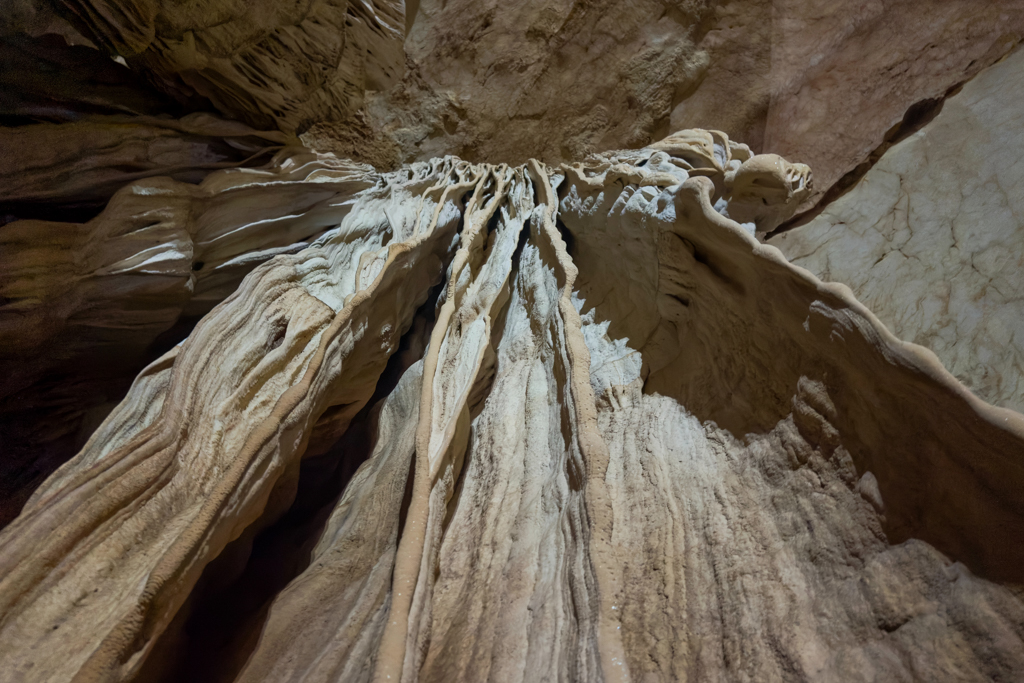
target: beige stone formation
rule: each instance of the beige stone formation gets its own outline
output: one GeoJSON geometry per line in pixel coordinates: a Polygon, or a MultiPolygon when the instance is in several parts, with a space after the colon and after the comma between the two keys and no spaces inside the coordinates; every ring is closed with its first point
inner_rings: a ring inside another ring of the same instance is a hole
{"type": "MultiPolygon", "coordinates": [[[[987,404],[960,384],[928,349],[898,339],[843,285],[825,283],[752,235],[790,217],[811,185],[807,167],[756,154],[717,131],[689,130],[645,148],[599,155],[573,165],[486,166],[448,157],[383,174],[317,156],[296,181],[301,188],[320,182],[346,205],[310,243],[257,265],[184,341],[148,367],[79,453],[36,491],[20,516],[0,534],[0,681],[160,681],[202,585],[210,561],[278,520],[297,495],[303,463],[323,456],[355,420],[372,432],[364,453],[343,449],[342,458],[367,458],[322,519],[307,564],[261,613],[252,638],[219,658],[237,663],[219,675],[237,681],[733,681],[1015,680],[1024,674],[1024,493],[1024,415],[987,404]],[[395,368],[401,378],[369,414],[364,409],[405,333],[427,342],[395,368]]],[[[298,223],[339,199],[296,210],[285,218],[298,223]]],[[[266,197],[281,197],[281,183],[267,182],[266,197]]]]}
{"type": "Polygon", "coordinates": [[[840,0],[699,0],[682,2],[595,0],[546,0],[512,3],[489,0],[425,0],[409,4],[408,66],[403,81],[385,91],[369,94],[361,115],[342,124],[321,122],[306,139],[312,144],[379,165],[454,153],[473,161],[523,162],[532,156],[549,163],[580,160],[590,153],[649,144],[675,130],[697,127],[719,129],[761,151],[810,164],[818,179],[815,199],[867,159],[918,102],[939,99],[1006,53],[1024,37],[1024,3],[1020,0],[891,0],[853,3],[840,0]]]}
{"type": "Polygon", "coordinates": [[[55,338],[64,346],[62,355],[79,360],[67,344],[83,346],[82,353],[96,352],[103,343],[143,348],[184,314],[204,314],[236,289],[242,278],[253,268],[279,254],[297,252],[338,224],[351,208],[351,197],[374,182],[370,168],[297,148],[283,148],[264,168],[223,170],[209,175],[198,186],[163,178],[145,179],[119,190],[98,217],[80,225],[31,220],[17,221],[6,226],[0,238],[0,294],[5,302],[0,311],[0,338],[5,359],[25,369],[25,360],[55,338]]]}
{"type": "Polygon", "coordinates": [[[789,259],[825,280],[844,282],[899,337],[931,348],[956,377],[987,401],[1024,411],[1024,167],[1024,117],[1019,109],[1024,93],[1024,52],[1019,51],[983,72],[948,100],[932,124],[889,150],[853,189],[830,205],[809,223],[770,239],[789,259]]]}
{"type": "Polygon", "coordinates": [[[266,262],[183,343],[145,370],[119,408],[108,418],[79,455],[36,492],[23,514],[5,530],[12,540],[3,553],[5,591],[0,613],[13,639],[5,648],[5,676],[38,680],[81,679],[107,680],[131,677],[207,562],[262,513],[277,483],[286,489],[318,418],[326,418],[327,428],[341,430],[367,399],[411,315],[437,279],[457,221],[442,181],[461,170],[448,165],[416,170],[411,178],[399,178],[362,198],[368,210],[357,212],[310,248],[266,262]],[[65,651],[61,658],[35,659],[31,622],[48,619],[72,606],[60,619],[65,631],[48,626],[48,645],[65,651]],[[401,205],[403,223],[392,224],[384,215],[402,197],[415,198],[401,205]],[[51,535],[53,514],[76,521],[51,535]],[[55,573],[50,570],[70,552],[79,558],[55,573]],[[42,532],[54,542],[46,549],[32,541],[42,532]],[[213,377],[223,371],[232,376],[227,382],[213,377]],[[95,561],[109,568],[97,576],[95,561]],[[76,595],[68,605],[57,595],[76,595]]]}
{"type": "Polygon", "coordinates": [[[0,14],[0,425],[0,683],[164,683],[656,681],[1024,681],[1024,437],[1021,200],[1024,1],[910,0],[442,1],[9,0],[0,14]]]}

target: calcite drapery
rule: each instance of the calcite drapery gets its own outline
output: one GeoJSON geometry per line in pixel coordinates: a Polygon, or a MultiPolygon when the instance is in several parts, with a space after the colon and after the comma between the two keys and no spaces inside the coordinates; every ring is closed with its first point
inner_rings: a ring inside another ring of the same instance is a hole
{"type": "Polygon", "coordinates": [[[0,538],[0,648],[12,680],[127,680],[135,676],[208,562],[245,529],[288,506],[306,444],[336,437],[370,396],[384,365],[434,284],[446,276],[427,350],[383,403],[373,452],[333,510],[307,569],[275,599],[239,681],[405,680],[973,680],[1024,673],[1024,603],[1001,583],[1021,583],[1024,550],[1007,540],[1024,535],[1024,417],[972,397],[925,349],[898,341],[842,285],[826,285],[758,241],[735,219],[750,189],[735,182],[743,163],[771,179],[753,223],[793,211],[809,177],[773,159],[758,159],[720,133],[692,131],[648,149],[604,155],[574,166],[487,166],[450,158],[370,176],[339,225],[302,250],[263,262],[184,342],[148,368],[78,456],[50,478],[0,538]]]}
{"type": "MultiPolygon", "coordinates": [[[[120,400],[135,374],[169,346],[161,340],[172,328],[194,321],[234,291],[248,271],[277,254],[297,252],[337,225],[351,208],[351,195],[375,182],[369,168],[286,145],[287,135],[255,132],[243,125],[200,115],[155,126],[90,122],[67,125],[90,132],[92,143],[108,155],[82,154],[77,185],[64,191],[82,190],[100,195],[110,182],[126,182],[98,216],[82,224],[28,219],[7,224],[0,234],[0,429],[7,447],[0,465],[0,521],[10,521],[34,486],[80,447],[67,443],[88,426],[91,411],[110,411],[109,394],[120,400]],[[257,168],[202,169],[202,164],[236,166],[216,159],[206,142],[219,133],[243,149],[262,142],[257,168]],[[148,143],[156,158],[132,164],[141,143],[131,136],[141,129],[156,135],[148,143]],[[149,177],[154,162],[170,163],[181,171],[182,178],[149,177]],[[201,136],[166,136],[177,127],[201,136]],[[55,465],[39,456],[50,450],[55,465]]],[[[12,156],[12,160],[41,160],[52,170],[54,152],[28,129],[44,127],[43,142],[64,126],[46,125],[19,128],[6,139],[37,147],[12,156]]],[[[7,188],[8,196],[43,205],[46,172],[30,173],[31,163],[23,176],[38,181],[7,188]]]]}

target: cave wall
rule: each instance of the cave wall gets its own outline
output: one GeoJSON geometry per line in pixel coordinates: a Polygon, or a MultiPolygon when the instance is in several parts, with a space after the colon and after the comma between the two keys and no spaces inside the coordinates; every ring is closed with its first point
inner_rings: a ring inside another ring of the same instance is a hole
{"type": "Polygon", "coordinates": [[[774,153],[811,165],[818,183],[811,202],[855,169],[902,125],[910,107],[940,99],[1009,52],[1024,36],[1024,4],[1018,0],[979,3],[968,0],[898,1],[852,3],[830,0],[661,1],[549,0],[515,3],[422,0],[410,18],[406,72],[399,84],[369,95],[358,115],[336,127],[325,121],[309,133],[309,143],[382,166],[451,153],[473,161],[520,163],[531,157],[550,163],[579,160],[592,152],[647,145],[675,130],[690,128],[718,129],[751,145],[756,152],[774,153]]]}
{"type": "Polygon", "coordinates": [[[641,2],[223,4],[18,1],[0,23],[2,188],[0,214],[0,681],[683,680],[1014,681],[1024,673],[1024,418],[1019,411],[1019,109],[1021,3],[641,2]]]}

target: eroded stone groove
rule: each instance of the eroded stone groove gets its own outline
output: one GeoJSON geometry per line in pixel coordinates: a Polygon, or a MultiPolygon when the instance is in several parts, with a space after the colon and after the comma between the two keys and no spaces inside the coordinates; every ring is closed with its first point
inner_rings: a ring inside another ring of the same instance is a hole
{"type": "Polygon", "coordinates": [[[844,286],[823,283],[755,238],[784,222],[813,191],[808,167],[757,154],[718,131],[689,130],[639,150],[603,154],[574,165],[491,166],[449,157],[379,175],[366,168],[337,226],[257,266],[184,342],[148,368],[78,456],[47,481],[0,539],[0,644],[11,680],[131,681],[213,557],[254,525],[273,517],[303,458],[323,453],[370,398],[384,366],[433,286],[443,281],[426,349],[382,402],[373,449],[331,512],[305,571],[275,597],[239,681],[294,681],[1011,680],[1024,674],[1024,572],[1024,442],[1024,415],[987,405],[964,388],[923,348],[897,340],[844,286]]]}

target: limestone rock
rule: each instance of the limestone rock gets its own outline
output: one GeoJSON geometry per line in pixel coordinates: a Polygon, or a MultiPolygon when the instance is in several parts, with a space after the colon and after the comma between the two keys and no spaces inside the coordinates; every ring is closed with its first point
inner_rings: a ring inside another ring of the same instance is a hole
{"type": "Polygon", "coordinates": [[[333,138],[345,140],[340,150],[372,163],[422,159],[454,152],[472,161],[504,160],[520,164],[532,156],[550,163],[580,160],[592,152],[625,147],[641,148],[675,130],[695,127],[719,129],[759,150],[810,164],[818,180],[812,201],[861,164],[880,145],[917,103],[938,99],[1007,53],[1024,35],[1024,1],[1016,0],[980,3],[968,0],[895,1],[852,3],[829,0],[765,0],[680,2],[547,0],[529,3],[501,3],[494,0],[424,0],[409,7],[408,67],[402,82],[383,92],[370,94],[361,115],[343,124],[323,123],[306,140],[324,146],[333,138]],[[355,140],[350,132],[353,124],[361,132],[355,140]]]}
{"type": "Polygon", "coordinates": [[[899,337],[932,349],[950,371],[985,400],[1018,410],[1024,409],[1024,194],[1024,173],[1018,160],[1024,155],[1024,122],[1018,105],[1024,96],[1024,52],[1020,51],[986,70],[945,103],[941,112],[926,128],[889,150],[851,191],[825,208],[824,212],[807,224],[770,239],[792,261],[824,279],[843,282],[899,337]]]}
{"type": "Polygon", "coordinates": [[[250,651],[225,653],[245,664],[228,676],[240,681],[661,680],[1012,680],[1024,674],[1024,602],[1012,586],[1023,582],[1024,415],[986,404],[964,388],[923,348],[897,339],[842,285],[824,284],[728,216],[752,191],[738,170],[772,182],[757,190],[771,222],[791,211],[808,174],[771,171],[781,160],[756,156],[721,133],[689,130],[648,148],[601,155],[571,166],[472,164],[450,157],[384,174],[356,195],[341,222],[304,249],[265,261],[178,346],[147,368],[82,451],[38,490],[20,517],[0,534],[0,647],[8,675],[17,681],[159,679],[145,664],[151,653],[174,645],[161,640],[212,558],[247,531],[271,523],[293,498],[301,459],[340,435],[366,401],[422,303],[432,324],[422,362],[412,363],[380,406],[367,459],[330,510],[307,568],[273,600],[250,651]]]}
{"type": "Polygon", "coordinates": [[[102,209],[115,192],[132,183],[148,177],[163,176],[191,184],[200,183],[211,171],[232,167],[266,165],[278,150],[297,140],[277,131],[257,131],[243,124],[196,112],[180,119],[171,119],[141,116],[92,116],[71,122],[0,127],[0,151],[7,162],[0,174],[0,207],[9,221],[17,217],[36,217],[102,209]]]}
{"type": "Polygon", "coordinates": [[[708,52],[709,70],[697,91],[677,104],[670,117],[672,129],[696,126],[721,128],[734,137],[749,142],[755,150],[774,153],[806,163],[816,172],[816,198],[861,164],[901,126],[913,128],[915,105],[937,101],[1004,55],[1024,38],[1024,3],[1019,0],[979,3],[968,0],[888,0],[884,2],[849,3],[838,0],[772,0],[759,2],[715,3],[715,22],[700,46],[708,52]]]}
{"type": "Polygon", "coordinates": [[[375,382],[414,311],[438,277],[457,217],[446,194],[432,200],[418,196],[451,171],[447,165],[420,169],[362,199],[369,207],[352,215],[311,248],[266,262],[188,338],[144,371],[121,406],[103,424],[78,457],[37,490],[22,516],[6,529],[3,600],[0,619],[11,641],[4,647],[6,675],[37,680],[62,680],[77,676],[119,680],[133,675],[208,561],[261,514],[276,484],[287,482],[307,444],[313,424],[332,406],[331,419],[341,430],[372,393],[375,382]],[[418,201],[409,213],[391,213],[404,221],[393,224],[374,208],[384,208],[406,186],[413,186],[418,201]],[[35,659],[31,623],[49,622],[57,613],[63,629],[46,626],[44,649],[59,649],[64,656],[35,659]],[[53,563],[70,552],[87,554],[53,573],[53,563]],[[51,536],[53,514],[76,521],[51,536]],[[97,584],[96,566],[108,569],[97,584]],[[74,594],[71,604],[59,596],[74,594]]]}

